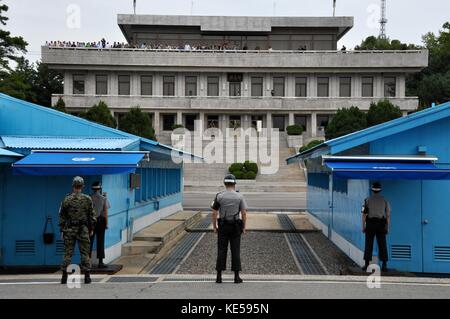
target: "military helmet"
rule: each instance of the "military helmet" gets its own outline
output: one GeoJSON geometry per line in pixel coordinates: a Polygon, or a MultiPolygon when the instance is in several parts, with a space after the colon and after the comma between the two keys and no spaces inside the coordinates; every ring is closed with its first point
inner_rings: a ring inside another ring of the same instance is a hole
{"type": "Polygon", "coordinates": [[[85,183],[83,178],[79,176],[77,176],[73,178],[72,185],[74,187],[80,187],[84,186],[85,183]]]}
{"type": "Polygon", "coordinates": [[[229,174],[225,176],[224,180],[224,184],[236,184],[236,178],[233,174],[229,174]]]}
{"type": "Polygon", "coordinates": [[[380,192],[382,188],[381,189],[381,184],[378,182],[374,182],[372,185],[371,190],[372,188],[372,191],[376,192],[380,192]]]}
{"type": "Polygon", "coordinates": [[[97,181],[93,183],[92,186],[92,190],[100,190],[102,187],[101,182],[97,181]]]}

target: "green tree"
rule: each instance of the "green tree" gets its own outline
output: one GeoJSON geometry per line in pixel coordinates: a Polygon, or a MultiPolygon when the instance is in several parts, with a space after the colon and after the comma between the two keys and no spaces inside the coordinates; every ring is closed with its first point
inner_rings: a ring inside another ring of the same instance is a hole
{"type": "Polygon", "coordinates": [[[124,131],[129,133],[156,141],[155,132],[151,125],[150,117],[147,113],[143,112],[138,106],[130,109],[127,113],[119,122],[119,128],[124,131]]]}
{"type": "Polygon", "coordinates": [[[367,121],[366,114],[358,109],[360,108],[354,106],[347,108],[339,109],[336,114],[325,129],[326,139],[332,139],[358,131],[367,128],[367,121]]]}
{"type": "Polygon", "coordinates": [[[414,44],[409,44],[403,43],[399,40],[391,40],[388,38],[385,39],[383,38],[373,36],[369,36],[361,42],[361,44],[355,47],[355,50],[409,50],[420,49],[421,47],[414,44]]]}
{"type": "MultiPolygon", "coordinates": [[[[0,73],[4,73],[10,71],[10,62],[13,61],[18,62],[21,58],[20,54],[26,52],[27,42],[21,37],[17,37],[11,36],[11,32],[1,29],[0,30],[0,73]]],[[[0,3],[0,24],[6,27],[7,21],[10,19],[4,15],[8,10],[8,6],[0,3]]]]}
{"type": "Polygon", "coordinates": [[[399,107],[393,104],[388,100],[383,100],[376,103],[371,103],[369,110],[367,114],[367,124],[369,127],[383,123],[397,118],[402,117],[402,113],[399,107]]]}
{"type": "Polygon", "coordinates": [[[35,102],[35,92],[33,89],[33,85],[35,73],[32,65],[30,65],[28,61],[23,58],[17,59],[17,65],[15,69],[8,72],[0,72],[0,92],[17,98],[31,102],[35,102]]]}
{"type": "Polygon", "coordinates": [[[93,106],[86,112],[82,114],[80,114],[80,116],[90,121],[103,125],[113,128],[117,128],[116,127],[117,124],[115,119],[112,115],[107,105],[107,104],[102,101],[99,102],[99,103],[93,106]]]}
{"type": "Polygon", "coordinates": [[[35,73],[33,85],[33,89],[35,93],[35,103],[44,106],[51,107],[51,100],[52,94],[63,94],[63,76],[59,72],[49,69],[47,65],[40,62],[37,62],[35,66],[35,73]]]}
{"type": "Polygon", "coordinates": [[[66,106],[64,100],[63,101],[62,97],[59,97],[58,101],[57,102],[54,106],[53,108],[58,111],[65,113],[67,113],[66,108],[66,106]]]}

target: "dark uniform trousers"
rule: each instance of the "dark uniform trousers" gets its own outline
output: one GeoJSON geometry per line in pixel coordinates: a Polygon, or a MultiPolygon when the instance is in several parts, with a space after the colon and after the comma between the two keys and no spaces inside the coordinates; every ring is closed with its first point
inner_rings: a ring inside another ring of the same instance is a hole
{"type": "Polygon", "coordinates": [[[365,244],[364,260],[369,262],[372,258],[374,240],[375,236],[377,240],[379,258],[382,261],[388,261],[388,256],[386,238],[386,226],[387,226],[385,218],[366,218],[365,244]]]}
{"type": "Polygon", "coordinates": [[[236,222],[232,221],[233,222],[224,222],[219,225],[218,230],[218,251],[216,269],[218,271],[222,271],[226,270],[226,264],[228,247],[228,243],[230,243],[231,249],[231,258],[232,264],[231,271],[241,271],[240,248],[241,234],[241,230],[236,222]]]}
{"type": "Polygon", "coordinates": [[[104,259],[105,257],[104,240],[105,242],[106,221],[105,217],[101,216],[100,215],[97,219],[97,221],[93,234],[90,238],[90,256],[92,255],[94,239],[97,237],[96,253],[98,259],[104,259]]]}

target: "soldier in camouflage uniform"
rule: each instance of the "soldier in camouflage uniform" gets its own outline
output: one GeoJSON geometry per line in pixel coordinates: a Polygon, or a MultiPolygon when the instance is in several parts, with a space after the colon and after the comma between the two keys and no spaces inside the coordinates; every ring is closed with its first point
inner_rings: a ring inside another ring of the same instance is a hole
{"type": "Polygon", "coordinates": [[[84,180],[78,176],[73,179],[72,186],[72,193],[66,196],[61,204],[59,216],[59,224],[64,242],[65,250],[64,258],[61,267],[63,274],[61,281],[62,285],[67,283],[67,268],[70,264],[76,242],[78,243],[81,259],[81,269],[85,274],[85,283],[91,283],[90,272],[90,260],[89,256],[90,248],[90,239],[96,222],[92,199],[87,195],[83,194],[84,180]]]}

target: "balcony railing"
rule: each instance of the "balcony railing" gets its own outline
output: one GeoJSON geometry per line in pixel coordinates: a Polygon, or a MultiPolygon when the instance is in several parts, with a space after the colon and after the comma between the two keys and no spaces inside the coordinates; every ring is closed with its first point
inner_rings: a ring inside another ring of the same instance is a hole
{"type": "Polygon", "coordinates": [[[190,50],[180,49],[159,49],[137,48],[105,48],[83,47],[71,47],[49,46],[42,46],[51,50],[85,51],[115,52],[119,51],[126,52],[169,52],[190,54],[203,53],[222,53],[224,54],[233,53],[266,54],[328,54],[332,55],[341,54],[356,54],[354,55],[363,54],[416,54],[425,52],[427,50],[344,50],[346,51],[340,50],[236,50],[232,49],[216,50],[208,50],[194,49],[190,50]]]}

